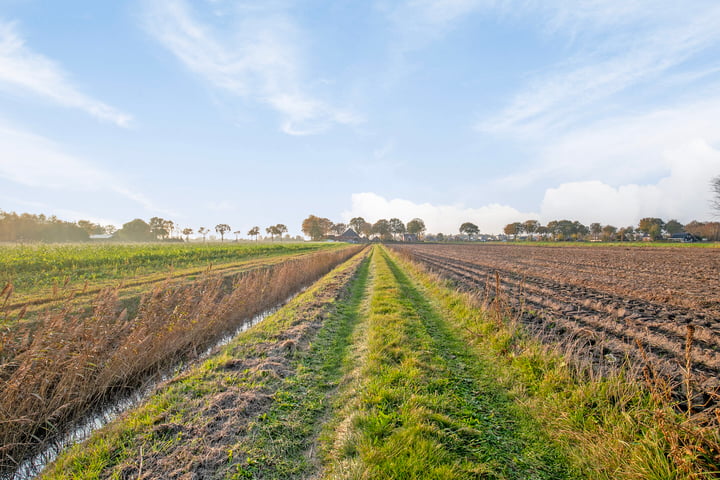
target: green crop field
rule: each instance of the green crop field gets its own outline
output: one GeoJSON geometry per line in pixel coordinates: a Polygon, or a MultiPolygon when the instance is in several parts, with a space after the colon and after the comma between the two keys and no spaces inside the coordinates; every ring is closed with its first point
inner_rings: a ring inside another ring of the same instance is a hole
{"type": "Polygon", "coordinates": [[[91,245],[84,244],[62,245],[24,245],[0,246],[0,283],[13,285],[16,293],[31,293],[62,285],[67,282],[80,283],[87,281],[91,283],[112,280],[126,280],[133,277],[160,272],[165,274],[171,270],[193,267],[203,267],[258,258],[309,252],[333,247],[333,244],[311,243],[299,243],[255,244],[209,243],[205,244],[113,244],[91,245]]]}

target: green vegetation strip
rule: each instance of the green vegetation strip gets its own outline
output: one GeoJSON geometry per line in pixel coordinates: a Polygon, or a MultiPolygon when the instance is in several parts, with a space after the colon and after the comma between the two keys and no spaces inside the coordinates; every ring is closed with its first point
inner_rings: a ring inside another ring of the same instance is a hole
{"type": "Polygon", "coordinates": [[[368,274],[367,262],[360,254],[339,267],[275,314],[243,334],[203,364],[171,382],[142,406],[93,435],[86,443],[73,447],[50,467],[42,478],[162,478],[192,474],[202,478],[289,478],[303,475],[316,468],[311,450],[313,439],[327,410],[327,396],[341,377],[341,365],[357,315],[357,310],[368,274]]]}
{"type": "Polygon", "coordinates": [[[459,335],[447,326],[447,322],[428,301],[421,290],[382,249],[374,254],[372,294],[366,320],[366,344],[359,347],[360,367],[350,376],[337,404],[343,406],[325,434],[325,454],[328,460],[325,476],[332,478],[425,478],[552,479],[571,478],[557,450],[532,420],[495,381],[489,373],[489,362],[475,355],[459,335]]]}
{"type": "Polygon", "coordinates": [[[160,272],[166,276],[170,269],[183,269],[191,267],[202,267],[272,256],[315,251],[339,245],[315,243],[237,244],[228,243],[220,244],[209,243],[205,244],[168,244],[32,245],[0,246],[0,289],[8,282],[12,283],[17,293],[25,294],[49,289],[55,285],[62,287],[67,279],[75,284],[83,284],[86,280],[91,284],[111,280],[125,280],[132,277],[160,272]]]}

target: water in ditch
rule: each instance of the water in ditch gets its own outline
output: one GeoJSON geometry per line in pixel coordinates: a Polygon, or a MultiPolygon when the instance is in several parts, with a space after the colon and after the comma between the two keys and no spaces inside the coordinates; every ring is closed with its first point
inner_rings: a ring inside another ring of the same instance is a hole
{"type": "Polygon", "coordinates": [[[104,426],[115,419],[124,412],[140,404],[152,394],[160,384],[179,375],[198,362],[204,360],[223,346],[227,344],[239,334],[258,324],[304,290],[304,288],[276,306],[257,315],[251,319],[242,323],[235,331],[223,337],[199,356],[190,361],[177,365],[169,372],[147,383],[142,387],[115,400],[100,411],[77,423],[70,432],[49,442],[42,451],[24,462],[12,473],[0,473],[0,479],[7,480],[29,480],[39,475],[46,466],[57,458],[59,454],[69,447],[86,439],[96,430],[104,426]]]}

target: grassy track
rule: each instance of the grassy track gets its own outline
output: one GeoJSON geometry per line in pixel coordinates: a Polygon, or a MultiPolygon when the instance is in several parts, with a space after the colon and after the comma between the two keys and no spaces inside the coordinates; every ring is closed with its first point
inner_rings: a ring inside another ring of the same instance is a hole
{"type": "Polygon", "coordinates": [[[375,248],[370,261],[351,261],[196,369],[174,381],[142,407],[60,458],[43,478],[153,478],[192,472],[205,478],[387,478],[567,478],[566,466],[538,428],[484,372],[484,367],[383,249],[375,248]]]}
{"type": "Polygon", "coordinates": [[[559,454],[539,429],[487,372],[487,367],[450,328],[408,276],[383,250],[375,253],[373,265],[373,286],[366,318],[367,343],[361,347],[361,362],[341,396],[338,405],[344,405],[331,429],[339,435],[326,435],[326,454],[330,461],[325,474],[328,478],[432,478],[555,479],[570,478],[559,454]]]}

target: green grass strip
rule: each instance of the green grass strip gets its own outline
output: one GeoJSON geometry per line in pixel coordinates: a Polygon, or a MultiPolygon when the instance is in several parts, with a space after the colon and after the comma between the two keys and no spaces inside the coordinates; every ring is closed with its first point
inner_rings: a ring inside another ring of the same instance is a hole
{"type": "Polygon", "coordinates": [[[372,295],[367,316],[367,337],[357,378],[344,389],[339,402],[347,405],[339,413],[340,419],[329,425],[337,434],[329,433],[326,438],[328,465],[325,474],[330,478],[462,479],[467,478],[510,479],[554,479],[571,478],[558,452],[539,429],[487,372],[487,365],[471,352],[464,341],[447,327],[445,319],[437,312],[411,280],[381,248],[374,254],[372,295]]]}

